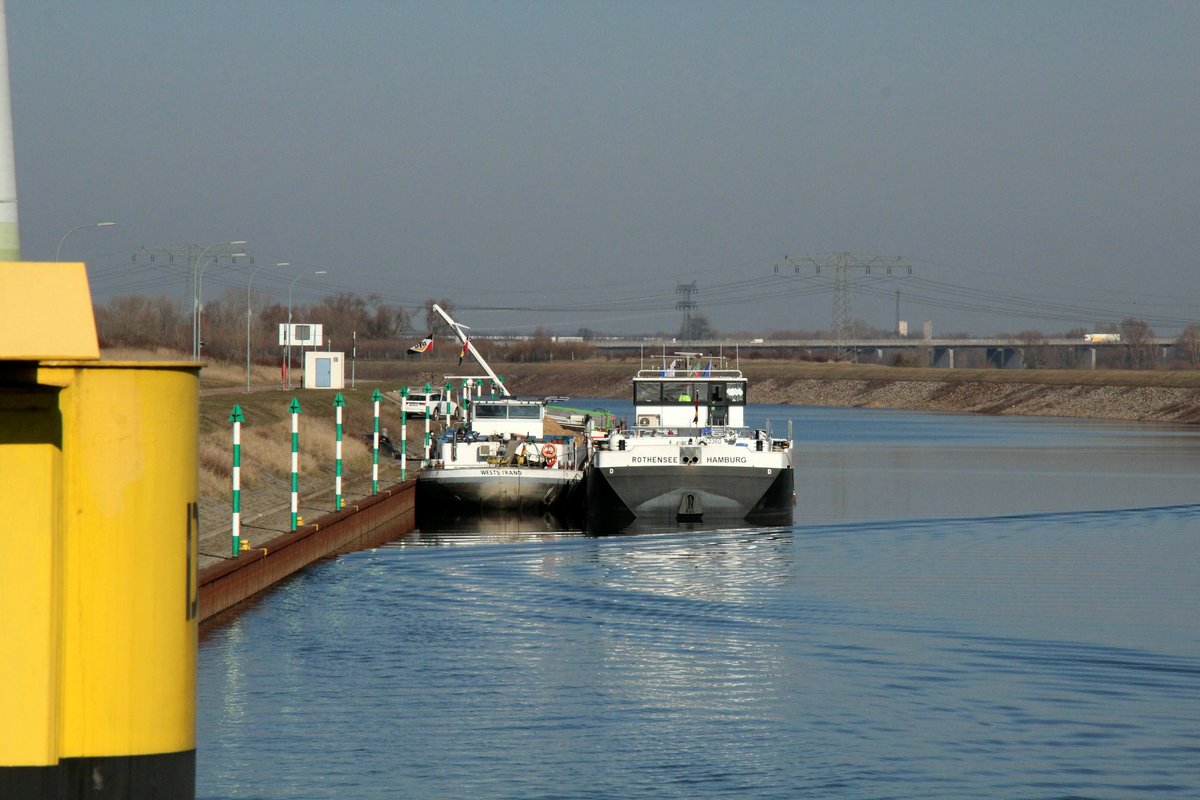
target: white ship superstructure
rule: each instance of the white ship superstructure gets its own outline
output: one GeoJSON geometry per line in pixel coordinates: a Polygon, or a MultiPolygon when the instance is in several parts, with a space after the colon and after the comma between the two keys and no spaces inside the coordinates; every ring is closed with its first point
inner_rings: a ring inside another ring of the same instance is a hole
{"type": "Polygon", "coordinates": [[[503,382],[482,359],[463,331],[437,304],[433,308],[444,317],[460,337],[465,352],[469,350],[503,394],[497,398],[461,398],[465,423],[448,429],[435,441],[429,465],[417,475],[417,517],[451,516],[494,512],[555,513],[566,517],[577,516],[582,507],[583,462],[587,453],[572,436],[548,436],[544,430],[545,406],[542,400],[512,398],[503,382]]]}
{"type": "Polygon", "coordinates": [[[776,437],[769,430],[749,429],[744,425],[749,383],[740,370],[713,366],[720,361],[694,353],[680,353],[657,369],[641,369],[634,378],[634,425],[597,441],[588,472],[586,512],[588,529],[596,533],[622,529],[632,524],[672,524],[680,522],[731,524],[792,524],[794,504],[792,436],[776,437]]]}

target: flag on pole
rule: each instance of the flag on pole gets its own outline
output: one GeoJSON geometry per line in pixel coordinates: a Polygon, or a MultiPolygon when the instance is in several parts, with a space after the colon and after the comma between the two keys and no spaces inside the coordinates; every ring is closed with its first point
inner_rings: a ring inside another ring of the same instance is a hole
{"type": "Polygon", "coordinates": [[[464,341],[459,357],[458,361],[458,365],[461,366],[463,360],[469,349],[469,338],[464,341]]]}
{"type": "Polygon", "coordinates": [[[434,344],[433,334],[431,333],[417,344],[408,349],[409,353],[423,353],[432,349],[434,344]]]}

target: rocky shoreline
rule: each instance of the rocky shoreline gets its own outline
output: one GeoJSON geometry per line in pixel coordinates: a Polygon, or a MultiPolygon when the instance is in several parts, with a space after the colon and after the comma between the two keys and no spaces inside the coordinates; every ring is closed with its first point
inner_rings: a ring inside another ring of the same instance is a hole
{"type": "Polygon", "coordinates": [[[908,409],[1004,415],[1044,416],[1200,424],[1200,390],[1179,387],[1131,386],[1063,386],[1023,383],[995,383],[835,380],[804,380],[774,388],[759,385],[760,395],[773,395],[779,402],[818,406],[908,409]]]}

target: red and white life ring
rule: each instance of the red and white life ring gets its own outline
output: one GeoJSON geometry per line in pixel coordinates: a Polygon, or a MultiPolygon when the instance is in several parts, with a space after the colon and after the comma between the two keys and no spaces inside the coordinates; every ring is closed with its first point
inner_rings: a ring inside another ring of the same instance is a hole
{"type": "Polygon", "coordinates": [[[542,446],[541,451],[546,467],[553,467],[557,459],[557,452],[556,448],[553,444],[547,443],[542,446]]]}

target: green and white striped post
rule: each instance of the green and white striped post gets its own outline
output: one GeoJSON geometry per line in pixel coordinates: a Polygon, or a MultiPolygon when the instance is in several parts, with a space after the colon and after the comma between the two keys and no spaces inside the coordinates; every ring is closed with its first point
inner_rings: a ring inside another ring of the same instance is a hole
{"type": "Polygon", "coordinates": [[[372,489],[372,494],[378,494],[379,456],[380,432],[380,402],[383,396],[377,387],[372,396],[374,411],[373,444],[372,489]]]}
{"type": "Polygon", "coordinates": [[[343,410],[345,403],[342,393],[338,392],[334,399],[336,440],[335,445],[335,510],[341,510],[344,505],[342,490],[343,476],[342,444],[343,438],[343,410]]]}
{"type": "Polygon", "coordinates": [[[291,530],[296,531],[298,522],[298,451],[299,447],[298,418],[301,412],[301,408],[297,398],[293,396],[289,409],[291,416],[291,496],[290,500],[291,520],[291,530]]]}
{"type": "Polygon", "coordinates": [[[472,384],[473,382],[471,378],[465,378],[462,383],[459,411],[460,420],[465,424],[468,424],[470,419],[469,411],[472,400],[472,384]]]}
{"type": "Polygon", "coordinates": [[[451,381],[447,380],[444,386],[443,396],[444,400],[443,410],[447,428],[450,424],[450,403],[452,388],[451,381]]]}
{"type": "Polygon", "coordinates": [[[403,386],[401,391],[401,481],[405,481],[407,476],[407,424],[406,426],[407,415],[406,406],[409,395],[408,386],[403,386]]]}
{"type": "Polygon", "coordinates": [[[241,455],[240,429],[244,416],[239,404],[235,404],[228,420],[233,423],[232,430],[232,517],[231,521],[232,541],[232,556],[237,557],[240,550],[240,525],[241,521],[240,502],[240,477],[241,455]]]}
{"type": "Polygon", "coordinates": [[[432,386],[428,381],[425,386],[425,417],[424,440],[424,447],[421,464],[423,468],[427,466],[429,457],[431,440],[430,429],[431,399],[432,386]]]}

